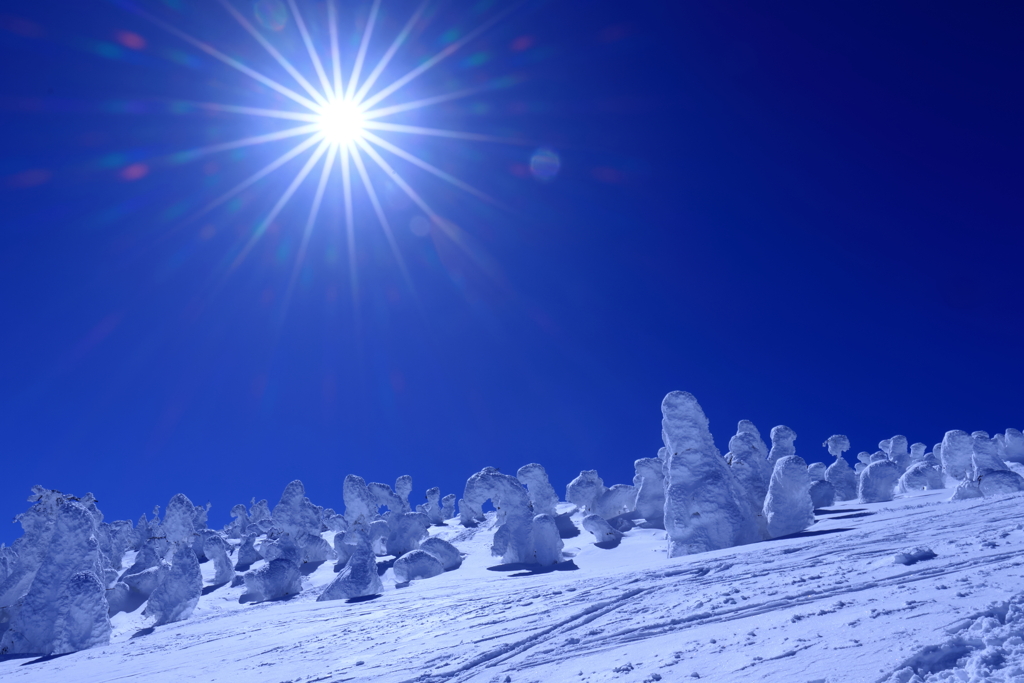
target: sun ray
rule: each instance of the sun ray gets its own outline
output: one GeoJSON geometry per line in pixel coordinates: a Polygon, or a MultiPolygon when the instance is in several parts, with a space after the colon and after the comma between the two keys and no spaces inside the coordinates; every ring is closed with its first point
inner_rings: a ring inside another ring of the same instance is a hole
{"type": "Polygon", "coordinates": [[[317,114],[294,112],[283,110],[269,109],[216,103],[200,102],[184,102],[184,103],[201,109],[229,113],[245,114],[255,116],[302,121],[313,123],[318,122],[320,118],[317,114]]]}
{"type": "Polygon", "coordinates": [[[329,81],[321,60],[306,26],[295,0],[288,0],[293,15],[312,62],[316,71],[325,95],[329,97],[335,94],[329,81]]]}
{"type": "Polygon", "coordinates": [[[364,120],[370,120],[380,118],[394,114],[417,109],[424,107],[473,95],[486,91],[489,87],[474,87],[440,95],[382,108],[365,111],[363,115],[364,120]]]}
{"type": "Polygon", "coordinates": [[[231,14],[246,31],[252,35],[283,68],[301,85],[314,100],[322,106],[327,104],[326,98],[310,84],[294,66],[261,34],[255,28],[241,13],[226,0],[219,0],[221,5],[231,14]]]}
{"type": "Polygon", "coordinates": [[[209,204],[192,217],[192,221],[234,197],[258,181],[314,145],[322,140],[324,136],[312,135],[261,169],[209,204]]]}
{"type": "Polygon", "coordinates": [[[354,96],[354,101],[358,102],[365,97],[367,93],[390,62],[398,50],[405,41],[426,8],[427,0],[423,0],[375,67],[354,96]]]}
{"type": "Polygon", "coordinates": [[[222,151],[257,145],[307,134],[315,134],[320,127],[318,123],[314,123],[298,127],[275,132],[207,146],[173,154],[172,157],[192,160],[198,157],[222,151]]]}
{"type": "Polygon", "coordinates": [[[337,25],[338,20],[337,15],[336,0],[328,0],[327,6],[328,14],[328,24],[330,40],[332,69],[333,75],[333,90],[336,97],[341,95],[343,91],[343,85],[340,55],[339,39],[337,25]]]}
{"type": "Polygon", "coordinates": [[[377,164],[406,194],[430,219],[432,223],[445,233],[456,245],[486,273],[497,281],[502,281],[501,277],[495,273],[495,268],[489,263],[487,258],[478,253],[471,245],[469,241],[458,226],[436,213],[394,168],[390,166],[382,156],[363,139],[356,139],[358,144],[377,164]]]}
{"type": "Polygon", "coordinates": [[[320,145],[307,161],[270,212],[258,226],[243,249],[234,260],[229,270],[234,270],[245,258],[273,221],[291,198],[330,145],[327,141],[321,141],[320,145]]]}
{"type": "Polygon", "coordinates": [[[327,156],[324,163],[314,199],[304,228],[300,245],[297,252],[294,266],[284,298],[281,316],[282,321],[286,316],[292,293],[297,282],[316,220],[326,191],[327,183],[333,167],[334,159],[338,149],[337,145],[333,144],[328,147],[327,156]]]}
{"type": "Polygon", "coordinates": [[[358,325],[359,296],[358,291],[358,275],[355,251],[354,216],[352,197],[350,166],[350,143],[341,146],[341,163],[345,216],[346,240],[349,263],[350,285],[353,303],[353,311],[358,325]]]}
{"type": "Polygon", "coordinates": [[[388,220],[370,179],[360,153],[358,147],[352,147],[352,158],[368,196],[398,264],[404,278],[411,291],[415,292],[411,278],[388,220]]]}
{"type": "Polygon", "coordinates": [[[350,75],[345,98],[351,100],[356,89],[368,46],[374,27],[381,3],[381,0],[374,0],[359,48],[352,72],[350,75]]]}
{"type": "Polygon", "coordinates": [[[211,56],[243,73],[313,111],[319,110],[320,106],[315,102],[265,76],[235,59],[228,56],[206,43],[197,39],[128,2],[121,2],[122,6],[153,23],[211,56]]]}
{"type": "Polygon", "coordinates": [[[490,142],[514,145],[533,145],[530,141],[512,138],[504,138],[495,136],[459,131],[407,125],[371,121],[362,123],[363,128],[369,130],[378,130],[419,135],[451,138],[485,142],[490,142]]]}
{"type": "Polygon", "coordinates": [[[470,41],[477,37],[523,3],[515,3],[472,31],[450,45],[394,82],[360,104],[367,110],[448,57],[470,41]]]}
{"type": "Polygon", "coordinates": [[[489,203],[500,206],[498,202],[488,195],[442,170],[415,156],[399,147],[368,131],[364,131],[363,138],[370,141],[428,172],[473,195],[489,203]]]}

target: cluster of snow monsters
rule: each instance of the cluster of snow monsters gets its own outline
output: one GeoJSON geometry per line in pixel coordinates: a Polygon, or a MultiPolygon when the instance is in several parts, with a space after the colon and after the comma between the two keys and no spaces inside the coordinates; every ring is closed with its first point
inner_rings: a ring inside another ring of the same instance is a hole
{"type": "Polygon", "coordinates": [[[232,508],[232,521],[220,531],[207,528],[208,506],[194,506],[183,493],[172,498],[160,520],[158,507],[150,520],[105,522],[91,493],[81,499],[35,486],[29,510],[18,517],[25,534],[11,547],[0,546],[0,654],[61,654],[109,643],[112,615],[141,609],[155,626],[189,618],[204,590],[200,563],[212,562],[212,585],[245,585],[244,600],[259,602],[299,594],[305,569],[330,561],[338,574],[316,599],[323,601],[367,597],[383,592],[377,558],[392,556],[395,583],[429,578],[459,567],[463,556],[452,544],[428,533],[431,526],[443,526],[457,517],[462,526],[473,527],[486,519],[482,507],[489,500],[496,509],[492,553],[504,563],[549,566],[563,562],[563,539],[579,534],[570,514],[583,511],[582,525],[602,547],[613,547],[635,526],[666,530],[670,557],[698,553],[799,533],[814,523],[814,510],[841,501],[882,502],[901,492],[955,487],[952,500],[1024,491],[1024,443],[1022,433],[1012,429],[992,437],[983,432],[950,431],[930,450],[899,435],[880,443],[878,453],[861,452],[853,469],[842,454],[851,448],[848,437],[836,434],[823,443],[835,462],[807,464],[795,451],[796,432],[784,425],[772,428],[769,448],[752,422],[741,420],[724,458],[715,446],[705,414],[692,394],[672,391],[662,402],[662,441],[657,457],[636,460],[633,484],[606,486],[595,470],[584,471],[567,485],[565,498],[576,510],[557,513],[559,498],[541,464],[525,464],[514,477],[489,466],[469,478],[461,501],[434,488],[426,492],[427,503],[411,508],[412,478],[401,476],[393,487],[349,475],[343,484],[344,514],[312,504],[299,480],[288,484],[273,511],[265,500],[232,508]]]}
{"type": "Polygon", "coordinates": [[[30,509],[17,517],[25,533],[10,547],[0,545],[0,654],[63,654],[109,643],[112,616],[141,609],[154,626],[188,619],[197,605],[205,588],[200,563],[211,562],[215,572],[210,585],[245,585],[244,600],[256,602],[281,598],[301,592],[303,569],[333,560],[337,576],[317,600],[334,600],[374,595],[383,591],[376,557],[393,554],[396,581],[428,578],[459,567],[463,557],[455,547],[440,538],[428,538],[430,525],[441,525],[455,516],[455,495],[441,498],[438,488],[427,491],[427,502],[412,510],[407,497],[412,490],[412,477],[401,477],[394,488],[349,475],[344,482],[345,515],[311,504],[300,481],[290,482],[272,512],[266,500],[233,507],[231,523],[219,531],[207,527],[208,506],[195,506],[183,493],[172,497],[161,520],[158,507],[150,520],[144,514],[136,525],[129,521],[105,522],[92,494],[80,498],[34,486],[30,509]]]}

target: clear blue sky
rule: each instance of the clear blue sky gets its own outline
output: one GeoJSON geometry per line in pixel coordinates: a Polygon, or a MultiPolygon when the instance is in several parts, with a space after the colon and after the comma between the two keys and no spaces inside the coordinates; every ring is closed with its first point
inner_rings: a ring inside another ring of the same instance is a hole
{"type": "MultiPolygon", "coordinates": [[[[379,170],[371,169],[409,277],[405,280],[363,190],[354,191],[358,309],[353,301],[341,185],[330,183],[293,292],[286,297],[317,178],[311,176],[238,266],[229,267],[303,163],[301,157],[198,220],[195,212],[295,144],[293,139],[190,159],[178,153],[296,124],[196,108],[190,101],[294,109],[293,103],[130,10],[134,5],[295,89],[299,87],[218,3],[201,0],[96,1],[8,0],[0,13],[2,242],[0,252],[0,521],[22,511],[31,484],[96,495],[109,519],[137,516],[181,491],[198,503],[213,502],[212,522],[224,523],[230,506],[255,496],[275,502],[288,481],[301,477],[313,502],[340,508],[345,474],[391,483],[399,474],[413,474],[417,497],[431,485],[460,495],[466,478],[487,464],[511,473],[528,461],[545,464],[558,491],[582,469],[597,468],[608,484],[631,481],[633,459],[654,455],[660,444],[660,400],[668,390],[685,389],[699,397],[723,452],[739,418],[796,429],[798,453],[810,461],[825,457],[821,442],[836,431],[850,435],[855,453],[897,433],[932,444],[947,430],[1024,428],[1022,329],[1022,10],[1020,5],[910,2],[789,3],[584,0],[528,2],[386,101],[389,105],[479,86],[478,94],[399,115],[393,121],[512,138],[523,145],[392,135],[421,158],[482,190],[503,206],[491,205],[391,155],[393,167],[466,236],[462,246],[437,229],[423,236],[422,212],[379,170]],[[558,152],[561,171],[547,183],[530,175],[530,157],[541,145],[558,152]]],[[[433,2],[380,80],[382,87],[501,11],[506,2],[433,2]]],[[[279,29],[248,0],[232,2],[312,82],[317,78],[290,16],[279,29]]],[[[385,0],[367,65],[373,65],[416,6],[405,0],[385,0]]],[[[350,68],[369,2],[341,0],[343,66],[350,68]]],[[[299,0],[316,43],[327,45],[324,0],[299,0]]],[[[11,541],[19,530],[4,523],[0,540],[11,541]]]]}

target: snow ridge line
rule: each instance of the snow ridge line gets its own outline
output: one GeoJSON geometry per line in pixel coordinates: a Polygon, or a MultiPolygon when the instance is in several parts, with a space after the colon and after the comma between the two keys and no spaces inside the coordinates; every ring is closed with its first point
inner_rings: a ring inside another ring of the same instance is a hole
{"type": "Polygon", "coordinates": [[[455,681],[466,681],[467,677],[459,675],[468,673],[473,674],[472,670],[480,667],[489,668],[528,650],[544,640],[557,631],[571,631],[617,608],[623,603],[651,589],[646,587],[625,592],[616,598],[597,603],[547,628],[513,643],[506,643],[479,655],[451,671],[424,675],[401,682],[404,683],[429,683],[448,680],[458,676],[455,681]]]}

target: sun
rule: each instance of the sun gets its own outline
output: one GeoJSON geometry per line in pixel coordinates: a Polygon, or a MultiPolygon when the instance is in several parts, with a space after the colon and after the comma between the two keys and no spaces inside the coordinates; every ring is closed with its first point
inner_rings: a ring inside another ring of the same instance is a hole
{"type": "Polygon", "coordinates": [[[362,111],[354,101],[340,98],[333,98],[320,111],[318,123],[319,131],[329,143],[341,145],[348,145],[363,137],[366,121],[362,111]]]}

